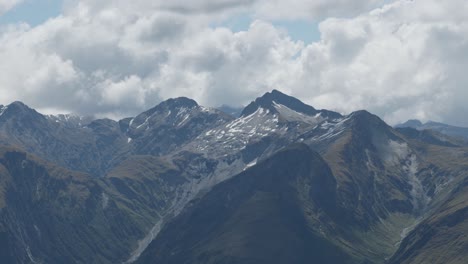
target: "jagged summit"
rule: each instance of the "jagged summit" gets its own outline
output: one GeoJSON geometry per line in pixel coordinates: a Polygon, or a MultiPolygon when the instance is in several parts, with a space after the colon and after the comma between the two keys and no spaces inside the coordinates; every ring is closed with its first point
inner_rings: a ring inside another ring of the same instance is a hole
{"type": "Polygon", "coordinates": [[[35,110],[29,107],[25,104],[24,103],[19,101],[15,101],[7,106],[4,106],[0,107],[0,117],[6,118],[7,119],[15,117],[15,118],[36,117],[44,117],[35,110]]]}
{"type": "Polygon", "coordinates": [[[33,109],[29,108],[27,105],[22,102],[18,101],[16,101],[5,107],[10,111],[13,111],[17,113],[22,112],[29,111],[33,111],[33,109]]]}
{"type": "Polygon", "coordinates": [[[148,116],[153,114],[153,113],[162,111],[171,110],[177,110],[183,108],[194,108],[199,106],[197,102],[192,99],[185,97],[180,97],[176,98],[173,98],[163,101],[154,107],[146,111],[139,115],[144,115],[148,116]]]}
{"type": "Polygon", "coordinates": [[[175,98],[166,100],[160,103],[154,107],[136,116],[135,118],[129,119],[129,125],[130,129],[138,129],[143,127],[143,125],[145,130],[152,119],[165,120],[175,116],[179,117],[183,115],[191,113],[194,108],[200,108],[196,101],[185,97],[175,98]]]}
{"type": "Polygon", "coordinates": [[[350,118],[356,122],[354,123],[359,122],[364,124],[368,124],[373,123],[373,125],[383,125],[387,126],[385,122],[379,117],[378,116],[371,113],[366,110],[357,110],[359,111],[355,111],[350,114],[349,117],[350,118]]]}
{"type": "Polygon", "coordinates": [[[268,111],[273,114],[279,114],[282,112],[281,109],[286,109],[291,110],[295,112],[309,116],[314,116],[320,113],[323,117],[334,118],[339,118],[342,116],[340,114],[332,111],[324,110],[318,110],[311,106],[304,103],[298,99],[294,97],[285,94],[277,90],[273,90],[265,94],[249,104],[241,113],[241,118],[255,113],[260,107],[268,111]]]}
{"type": "Polygon", "coordinates": [[[278,112],[275,105],[280,104],[285,106],[295,111],[309,115],[313,115],[317,114],[317,110],[311,106],[305,104],[299,100],[293,97],[287,95],[277,90],[273,90],[272,92],[269,92],[258,98],[254,101],[249,104],[242,112],[241,116],[247,116],[255,112],[259,108],[263,108],[270,111],[272,113],[276,113],[278,112]]]}
{"type": "Polygon", "coordinates": [[[134,144],[137,152],[156,154],[165,153],[177,147],[190,141],[197,136],[203,131],[220,125],[233,119],[234,118],[218,110],[201,106],[197,104],[194,100],[183,97],[171,99],[162,102],[153,108],[136,116],[135,118],[128,118],[119,121],[120,129],[125,133],[128,138],[128,142],[134,144]]]}

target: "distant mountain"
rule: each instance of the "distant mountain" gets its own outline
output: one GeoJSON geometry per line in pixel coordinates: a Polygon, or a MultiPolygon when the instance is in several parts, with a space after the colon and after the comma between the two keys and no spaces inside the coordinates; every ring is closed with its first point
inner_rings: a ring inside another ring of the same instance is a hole
{"type": "Polygon", "coordinates": [[[423,124],[423,123],[418,120],[408,120],[407,122],[394,126],[397,128],[403,128],[408,127],[416,129],[421,131],[422,130],[432,130],[448,136],[461,138],[465,140],[468,140],[468,128],[462,127],[453,126],[437,122],[429,121],[423,124]]]}
{"type": "Polygon", "coordinates": [[[228,114],[236,118],[240,116],[242,112],[243,108],[244,107],[234,107],[227,105],[223,105],[217,108],[218,109],[223,112],[228,114]]]}
{"type": "MultiPolygon", "coordinates": [[[[364,110],[345,115],[309,106],[295,98],[274,90],[252,101],[237,117],[219,110],[201,106],[191,99],[182,97],[167,100],[136,116],[118,120],[86,118],[72,115],[45,116],[18,101],[0,108],[0,263],[8,263],[335,263],[462,263],[467,257],[467,216],[468,148],[465,141],[434,130],[424,130],[408,127],[392,128],[378,117],[364,110]]],[[[406,126],[422,126],[415,121],[406,126]]]]}

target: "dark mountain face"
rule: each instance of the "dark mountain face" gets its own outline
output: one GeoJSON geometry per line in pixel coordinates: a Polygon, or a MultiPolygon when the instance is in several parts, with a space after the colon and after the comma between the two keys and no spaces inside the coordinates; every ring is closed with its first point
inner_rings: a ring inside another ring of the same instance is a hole
{"type": "Polygon", "coordinates": [[[130,263],[136,261],[149,263],[285,263],[287,258],[295,263],[386,263],[458,263],[467,256],[464,250],[466,227],[466,200],[465,193],[468,152],[465,142],[434,131],[390,127],[378,117],[365,111],[359,111],[346,116],[326,110],[318,110],[278,91],[273,91],[257,99],[244,109],[241,117],[235,118],[218,110],[206,108],[187,98],[170,99],[139,115],[118,121],[106,119],[93,120],[70,115],[44,116],[19,102],[0,108],[0,262],[11,263],[39,262],[46,263],[130,263]]]}
{"type": "Polygon", "coordinates": [[[89,175],[61,168],[18,150],[9,148],[0,148],[0,225],[1,263],[118,263],[128,258],[137,243],[160,217],[159,213],[170,207],[175,195],[173,188],[184,181],[182,174],[162,160],[152,157],[133,157],[114,168],[106,177],[97,179],[89,175]]]}
{"type": "Polygon", "coordinates": [[[468,191],[468,178],[465,178],[464,182],[461,182],[457,188],[451,193],[449,198],[443,206],[435,213],[418,224],[415,228],[405,239],[402,243],[399,249],[394,255],[389,262],[393,264],[416,263],[465,263],[468,256],[468,242],[466,238],[466,232],[468,229],[468,225],[467,221],[468,217],[467,197],[468,191]]]}
{"type": "Polygon", "coordinates": [[[319,155],[310,150],[306,145],[295,145],[277,153],[272,157],[249,169],[232,179],[220,184],[202,198],[193,202],[189,207],[164,229],[140,259],[137,263],[313,263],[352,263],[352,259],[342,250],[327,239],[316,217],[326,220],[330,226],[336,211],[336,182],[329,168],[319,155]]]}
{"type": "MultiPolygon", "coordinates": [[[[104,261],[104,255],[96,256],[96,251],[107,251],[109,257],[113,254],[117,254],[119,248],[123,248],[127,242],[119,245],[113,242],[111,248],[105,248],[102,243],[117,241],[125,235],[136,236],[127,230],[121,230],[117,228],[118,224],[114,220],[106,226],[100,223],[108,222],[113,218],[118,221],[124,222],[130,220],[119,215],[118,208],[110,202],[106,213],[103,209],[102,198],[105,192],[97,183],[90,180],[88,176],[51,165],[31,157],[22,152],[12,149],[3,150],[0,159],[0,174],[3,190],[0,198],[2,202],[0,233],[3,255],[9,260],[3,263],[74,263],[92,261],[94,255],[96,260],[104,261]],[[100,243],[93,242],[101,239],[100,243]]],[[[134,230],[139,230],[135,222],[134,230]]]]}
{"type": "Polygon", "coordinates": [[[409,127],[401,127],[396,129],[397,131],[403,134],[409,138],[412,138],[430,144],[444,146],[449,146],[453,147],[458,146],[465,146],[468,144],[465,140],[457,138],[453,138],[433,130],[428,129],[424,130],[419,130],[409,127]]]}
{"type": "Polygon", "coordinates": [[[423,126],[423,124],[420,120],[412,119],[413,120],[409,120],[402,124],[397,125],[396,127],[406,127],[417,128],[423,126]]]}
{"type": "Polygon", "coordinates": [[[40,115],[38,112],[33,109],[29,108],[28,106],[23,103],[19,101],[16,101],[7,106],[2,106],[3,110],[2,111],[2,117],[6,119],[10,118],[14,116],[17,117],[22,116],[20,117],[29,116],[36,116],[40,115]]]}
{"type": "Polygon", "coordinates": [[[424,144],[414,141],[410,143],[418,147],[421,152],[427,153],[425,164],[421,164],[420,174],[425,174],[423,182],[428,188],[428,194],[432,199],[424,216],[420,217],[415,224],[405,231],[405,236],[398,250],[388,263],[465,263],[468,256],[466,233],[468,229],[467,223],[468,215],[467,191],[468,183],[468,168],[466,148],[447,148],[424,144]]]}

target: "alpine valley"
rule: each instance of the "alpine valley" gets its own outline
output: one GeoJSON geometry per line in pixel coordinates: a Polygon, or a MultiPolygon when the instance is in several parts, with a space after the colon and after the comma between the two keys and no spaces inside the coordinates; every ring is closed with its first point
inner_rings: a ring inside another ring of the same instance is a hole
{"type": "Polygon", "coordinates": [[[337,264],[423,264],[463,264],[468,258],[468,144],[465,139],[435,130],[403,125],[393,128],[368,111],[357,111],[345,116],[332,111],[316,109],[278,91],[274,90],[251,102],[239,115],[233,108],[228,112],[201,106],[189,98],[170,99],[136,116],[117,121],[70,115],[42,115],[19,101],[0,107],[0,263],[63,263],[250,264],[300,263],[337,264]]]}

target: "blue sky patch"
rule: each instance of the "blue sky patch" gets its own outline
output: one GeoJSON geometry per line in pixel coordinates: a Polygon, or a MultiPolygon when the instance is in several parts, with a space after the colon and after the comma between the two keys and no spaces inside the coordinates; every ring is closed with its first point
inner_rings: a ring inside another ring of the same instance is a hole
{"type": "Polygon", "coordinates": [[[23,3],[19,4],[0,17],[0,24],[8,24],[12,23],[25,22],[32,26],[38,25],[44,22],[48,19],[60,15],[62,10],[63,0],[25,0],[23,3]]]}

